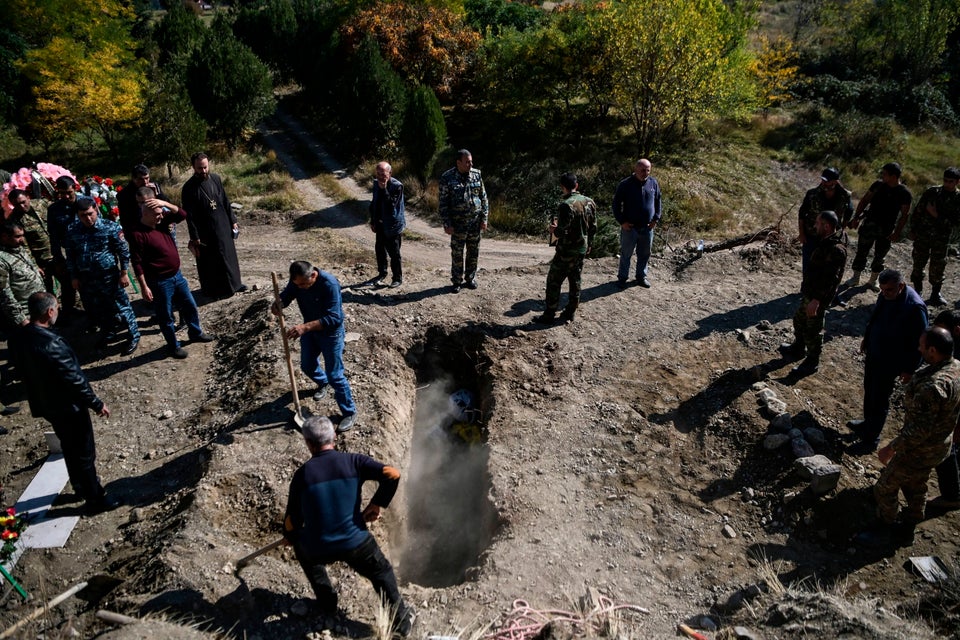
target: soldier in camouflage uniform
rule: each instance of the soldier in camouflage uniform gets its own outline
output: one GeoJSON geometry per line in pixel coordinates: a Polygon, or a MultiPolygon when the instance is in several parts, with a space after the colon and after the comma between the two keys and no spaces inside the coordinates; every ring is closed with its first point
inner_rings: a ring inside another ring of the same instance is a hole
{"type": "Polygon", "coordinates": [[[934,306],[942,306],[947,304],[941,293],[945,270],[948,245],[953,226],[960,222],[960,192],[957,188],[960,177],[960,170],[952,166],[944,171],[942,185],[928,188],[922,195],[914,208],[910,219],[911,229],[909,236],[913,241],[913,267],[911,278],[914,289],[919,293],[923,290],[924,268],[929,260],[929,279],[932,289],[928,304],[934,306]]]}
{"type": "Polygon", "coordinates": [[[456,166],[443,173],[439,181],[439,212],[445,232],[451,236],[451,292],[458,293],[463,285],[471,289],[477,289],[476,275],[481,234],[487,227],[489,204],[479,170],[473,169],[472,155],[467,149],[460,149],[457,154],[456,166]]]}
{"type": "Polygon", "coordinates": [[[3,315],[3,324],[8,330],[17,327],[24,326],[29,323],[29,314],[27,304],[30,295],[39,291],[44,291],[44,283],[39,269],[26,245],[24,228],[19,222],[8,220],[0,228],[0,305],[3,315]]]}
{"type": "Polygon", "coordinates": [[[928,478],[931,472],[948,454],[952,443],[952,434],[960,416],[960,362],[953,358],[953,340],[948,331],[939,327],[931,327],[920,337],[919,350],[928,365],[917,372],[904,389],[904,424],[899,436],[877,452],[880,461],[887,465],[874,486],[878,515],[884,524],[891,525],[897,521],[899,506],[899,492],[903,492],[907,506],[902,518],[903,533],[912,535],[913,525],[923,519],[928,478]]]}
{"type": "Polygon", "coordinates": [[[820,241],[811,256],[801,284],[802,302],[793,319],[795,336],[793,344],[782,344],[779,351],[796,360],[806,355],[804,361],[792,371],[797,374],[808,375],[818,371],[823,339],[822,333],[826,308],[835,296],[846,265],[848,240],[834,211],[822,211],[817,219],[815,228],[820,241]]]}
{"type": "Polygon", "coordinates": [[[822,171],[820,185],[807,191],[800,207],[798,224],[799,232],[799,240],[802,246],[802,269],[805,273],[811,255],[819,242],[819,238],[815,229],[816,221],[821,211],[835,211],[840,222],[840,228],[844,228],[853,216],[853,208],[851,198],[851,192],[845,189],[840,183],[840,172],[835,168],[828,167],[822,171]]]}
{"type": "Polygon", "coordinates": [[[14,189],[7,195],[13,208],[7,220],[19,222],[23,228],[27,245],[32,255],[34,260],[43,272],[44,282],[47,291],[54,293],[54,268],[53,256],[46,221],[46,203],[41,198],[35,206],[26,190],[14,189]]]}
{"type": "Polygon", "coordinates": [[[139,345],[140,335],[136,319],[125,290],[130,283],[127,271],[130,259],[129,248],[118,223],[99,217],[95,201],[88,197],[80,195],[77,199],[78,207],[77,219],[68,227],[64,243],[67,267],[71,277],[73,287],[79,291],[86,310],[95,317],[101,329],[99,344],[104,347],[113,336],[112,332],[117,314],[124,320],[129,332],[129,337],[122,350],[124,356],[133,353],[139,345]]]}
{"type": "Polygon", "coordinates": [[[565,173],[560,176],[560,184],[564,198],[558,208],[558,212],[549,225],[550,233],[557,238],[555,255],[551,262],[547,278],[545,302],[546,308],[542,315],[533,320],[538,323],[549,324],[553,322],[559,305],[560,293],[564,280],[569,280],[569,300],[561,315],[563,322],[572,321],[579,304],[581,288],[581,276],[585,256],[589,253],[597,229],[596,220],[596,203],[591,199],[577,192],[578,185],[577,176],[572,173],[565,173]]]}

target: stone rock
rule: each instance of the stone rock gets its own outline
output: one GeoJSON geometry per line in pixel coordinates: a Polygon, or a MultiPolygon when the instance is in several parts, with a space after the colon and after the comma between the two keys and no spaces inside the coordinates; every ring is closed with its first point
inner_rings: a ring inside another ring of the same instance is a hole
{"type": "Polygon", "coordinates": [[[803,432],[798,429],[794,428],[789,430],[787,434],[791,439],[803,438],[803,432]]]}
{"type": "Polygon", "coordinates": [[[764,385],[757,393],[758,400],[762,403],[764,403],[770,399],[779,399],[775,391],[769,388],[764,385]]]}
{"type": "Polygon", "coordinates": [[[361,338],[361,334],[356,332],[347,332],[344,337],[344,342],[349,343],[359,341],[361,338]]]}
{"type": "Polygon", "coordinates": [[[757,325],[758,330],[764,331],[768,331],[772,329],[772,323],[768,320],[765,319],[760,321],[757,325]]]}
{"type": "Polygon", "coordinates": [[[725,524],[722,530],[724,536],[730,539],[734,539],[738,536],[736,532],[729,524],[725,524]]]}
{"type": "Polygon", "coordinates": [[[787,434],[770,434],[764,439],[763,444],[764,449],[771,451],[781,447],[791,440],[787,434]]]}
{"type": "Polygon", "coordinates": [[[747,344],[750,344],[751,335],[748,331],[740,329],[736,330],[738,340],[747,344]]]}
{"type": "Polygon", "coordinates": [[[796,458],[802,458],[814,456],[816,453],[811,445],[803,438],[796,438],[791,440],[791,448],[796,458]]]}
{"type": "Polygon", "coordinates": [[[825,435],[821,429],[814,427],[808,427],[803,430],[803,436],[808,442],[817,447],[825,445],[826,441],[825,435]]]}
{"type": "Polygon", "coordinates": [[[765,401],[764,407],[768,415],[772,417],[776,416],[782,413],[786,412],[787,406],[785,402],[776,398],[772,398],[765,401]]]}
{"type": "Polygon", "coordinates": [[[842,468],[824,455],[814,455],[807,457],[801,457],[794,462],[794,471],[804,479],[809,481],[811,490],[816,495],[823,495],[835,489],[839,481],[842,468]]]}
{"type": "Polygon", "coordinates": [[[767,389],[767,385],[765,382],[759,381],[757,382],[756,382],[751,385],[751,389],[758,392],[764,389],[767,389]]]}
{"type": "Polygon", "coordinates": [[[174,414],[172,410],[167,409],[162,412],[159,417],[160,420],[165,420],[173,418],[174,414]]]}
{"type": "Polygon", "coordinates": [[[786,433],[792,429],[792,418],[791,413],[785,412],[777,415],[772,418],[770,424],[773,429],[786,433]]]}

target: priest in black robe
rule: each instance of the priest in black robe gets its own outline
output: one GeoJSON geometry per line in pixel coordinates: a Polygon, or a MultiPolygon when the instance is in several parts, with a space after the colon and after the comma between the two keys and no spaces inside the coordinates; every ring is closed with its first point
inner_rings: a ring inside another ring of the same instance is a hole
{"type": "Polygon", "coordinates": [[[202,294],[208,298],[221,299],[246,290],[246,285],[242,284],[235,244],[235,239],[239,232],[239,225],[223,187],[221,179],[217,174],[210,173],[208,155],[198,152],[192,158],[194,174],[183,186],[181,196],[182,208],[188,212],[187,223],[190,239],[188,247],[196,259],[199,280],[202,294]]]}

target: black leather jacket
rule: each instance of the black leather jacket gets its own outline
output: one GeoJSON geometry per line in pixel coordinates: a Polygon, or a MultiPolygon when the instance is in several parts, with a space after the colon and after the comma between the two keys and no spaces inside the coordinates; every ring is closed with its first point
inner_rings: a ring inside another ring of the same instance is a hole
{"type": "Polygon", "coordinates": [[[15,355],[15,362],[27,387],[29,404],[32,414],[37,417],[55,417],[71,413],[83,408],[88,408],[98,412],[105,406],[89,385],[74,351],[61,336],[46,328],[30,323],[19,330],[10,345],[15,355]]]}

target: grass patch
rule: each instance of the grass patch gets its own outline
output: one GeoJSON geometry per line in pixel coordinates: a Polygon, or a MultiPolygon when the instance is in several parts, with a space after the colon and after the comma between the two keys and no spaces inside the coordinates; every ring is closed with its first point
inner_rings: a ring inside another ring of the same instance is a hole
{"type": "MultiPolygon", "coordinates": [[[[314,178],[321,190],[326,194],[332,198],[338,203],[357,202],[355,196],[342,186],[337,176],[329,173],[322,173],[314,178]]],[[[364,209],[364,215],[367,213],[364,209]]]]}

